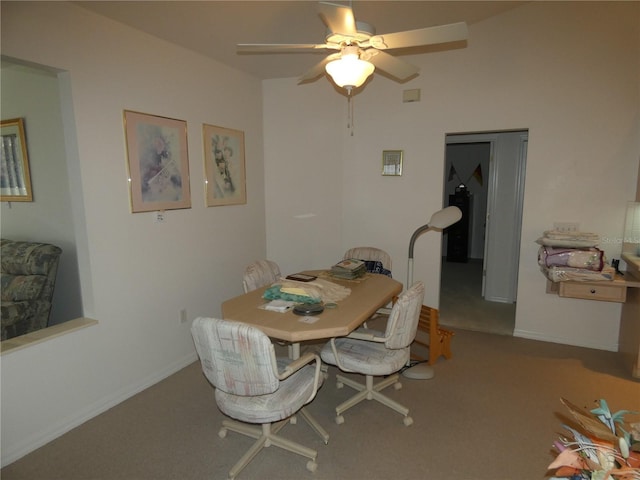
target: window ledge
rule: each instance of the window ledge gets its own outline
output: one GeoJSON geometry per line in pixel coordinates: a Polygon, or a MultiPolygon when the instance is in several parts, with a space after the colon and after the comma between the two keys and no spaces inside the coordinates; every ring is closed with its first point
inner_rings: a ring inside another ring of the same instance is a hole
{"type": "Polygon", "coordinates": [[[36,331],[0,342],[0,355],[4,355],[47,340],[56,337],[94,325],[99,322],[96,320],[82,317],[36,331]]]}

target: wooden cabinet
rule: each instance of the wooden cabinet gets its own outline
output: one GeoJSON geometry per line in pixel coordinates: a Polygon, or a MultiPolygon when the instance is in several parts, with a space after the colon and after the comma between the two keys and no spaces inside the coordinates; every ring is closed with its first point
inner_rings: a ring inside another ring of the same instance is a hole
{"type": "Polygon", "coordinates": [[[627,289],[627,285],[622,277],[617,276],[614,281],[592,282],[579,282],[567,281],[559,282],[558,291],[558,295],[563,297],[603,301],[618,302],[622,303],[626,301],[627,289]]]}
{"type": "Polygon", "coordinates": [[[568,281],[552,282],[547,279],[547,293],[556,294],[561,297],[623,303],[627,301],[628,293],[629,289],[635,289],[640,288],[640,279],[627,272],[625,276],[618,275],[611,281],[595,281],[591,282],[575,281],[568,281]]]}
{"type": "Polygon", "coordinates": [[[457,206],[462,211],[462,218],[447,229],[447,253],[446,260],[449,262],[459,262],[464,263],[468,262],[471,205],[471,196],[466,188],[457,189],[455,194],[449,196],[449,206],[457,206]]]}

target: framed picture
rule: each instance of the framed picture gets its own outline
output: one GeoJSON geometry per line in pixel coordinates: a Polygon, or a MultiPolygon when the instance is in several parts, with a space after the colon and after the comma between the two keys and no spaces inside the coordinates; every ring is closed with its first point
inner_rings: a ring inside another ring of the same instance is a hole
{"type": "Polygon", "coordinates": [[[0,123],[0,135],[2,143],[1,148],[0,163],[0,200],[10,202],[32,202],[33,198],[27,149],[24,124],[24,118],[15,118],[17,119],[3,120],[0,123]]]}
{"type": "Polygon", "coordinates": [[[216,206],[246,204],[246,188],[244,142],[244,135],[242,131],[204,124],[203,129],[204,154],[206,183],[206,198],[207,206],[216,206]]]}
{"type": "Polygon", "coordinates": [[[400,176],[402,173],[402,166],[403,150],[383,150],[382,169],[382,175],[389,176],[400,176]]]}
{"type": "Polygon", "coordinates": [[[124,119],[129,175],[131,205],[132,213],[190,208],[191,206],[187,141],[187,125],[185,121],[124,110],[124,119]]]}

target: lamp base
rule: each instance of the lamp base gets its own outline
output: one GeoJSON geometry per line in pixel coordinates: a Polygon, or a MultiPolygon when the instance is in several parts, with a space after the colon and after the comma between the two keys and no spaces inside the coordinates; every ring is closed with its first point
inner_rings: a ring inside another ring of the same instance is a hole
{"type": "Polygon", "coordinates": [[[433,368],[427,364],[421,363],[406,369],[402,372],[402,375],[407,378],[414,379],[425,380],[433,378],[435,375],[433,368]]]}

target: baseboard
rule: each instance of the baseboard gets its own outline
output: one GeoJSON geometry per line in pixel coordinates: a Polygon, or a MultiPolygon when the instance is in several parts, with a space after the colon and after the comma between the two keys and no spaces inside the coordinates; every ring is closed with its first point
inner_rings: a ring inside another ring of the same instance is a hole
{"type": "Polygon", "coordinates": [[[2,452],[1,467],[5,467],[26,455],[54,440],[62,435],[110,409],[146,389],[184,368],[197,360],[197,355],[194,351],[160,371],[156,372],[140,381],[112,394],[61,420],[37,433],[32,435],[21,443],[13,446],[2,445],[2,452]]]}
{"type": "Polygon", "coordinates": [[[513,335],[515,337],[523,338],[567,345],[610,351],[617,352],[618,350],[618,344],[611,345],[607,345],[599,343],[581,342],[576,342],[575,338],[565,338],[554,336],[541,335],[540,333],[517,329],[515,329],[513,335]]]}

